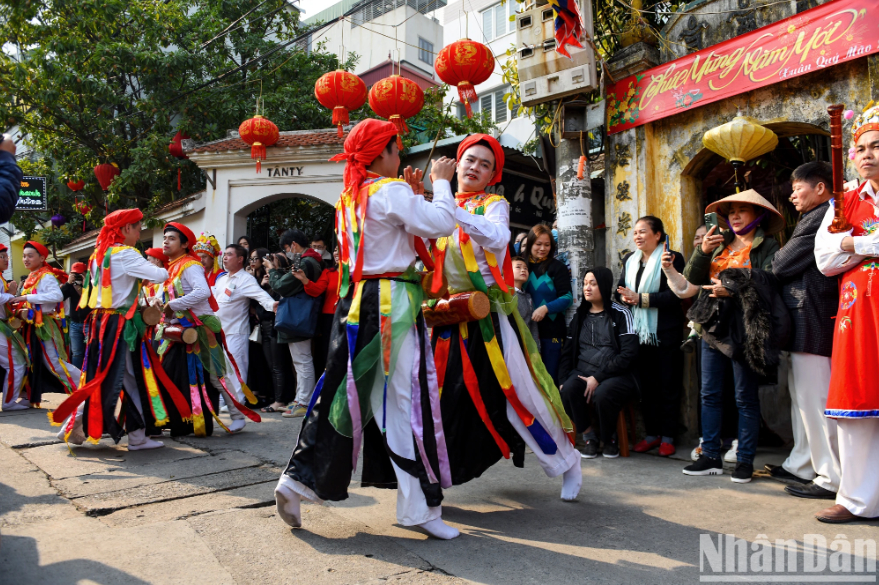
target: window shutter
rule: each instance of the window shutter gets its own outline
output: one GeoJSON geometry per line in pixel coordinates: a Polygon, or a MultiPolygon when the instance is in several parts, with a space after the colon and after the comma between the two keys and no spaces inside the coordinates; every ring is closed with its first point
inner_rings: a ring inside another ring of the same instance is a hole
{"type": "Polygon", "coordinates": [[[507,121],[507,107],[505,102],[503,98],[504,94],[504,89],[498,91],[494,93],[495,101],[495,122],[503,122],[507,121]]]}
{"type": "Polygon", "coordinates": [[[493,37],[492,33],[493,17],[493,9],[490,9],[482,13],[483,19],[483,27],[484,41],[487,42],[491,41],[493,37]]]}
{"type": "MultiPolygon", "coordinates": [[[[495,36],[499,37],[507,32],[507,27],[505,10],[503,5],[499,5],[494,8],[495,16],[495,36]]],[[[508,0],[508,3],[513,3],[509,0],[508,0]]]]}
{"type": "Polygon", "coordinates": [[[489,94],[484,96],[480,98],[481,104],[481,112],[487,112],[491,117],[492,111],[492,100],[493,98],[491,94],[489,94]]]}

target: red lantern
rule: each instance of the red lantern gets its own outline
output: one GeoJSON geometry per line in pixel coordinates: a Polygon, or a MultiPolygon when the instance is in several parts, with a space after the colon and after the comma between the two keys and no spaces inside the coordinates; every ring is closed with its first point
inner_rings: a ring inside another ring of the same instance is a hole
{"type": "Polygon", "coordinates": [[[92,208],[85,200],[80,201],[74,203],[74,209],[80,214],[84,216],[90,212],[92,208]]]}
{"type": "MultiPolygon", "coordinates": [[[[170,154],[179,160],[188,159],[188,156],[183,152],[182,141],[184,139],[189,139],[189,136],[179,131],[175,135],[168,147],[170,154]]],[[[181,169],[178,167],[178,191],[181,191],[181,169]]]]}
{"type": "Polygon", "coordinates": [[[115,178],[120,175],[120,171],[118,167],[115,163],[106,163],[97,165],[94,169],[95,175],[102,189],[106,192],[115,178]]]}
{"type": "Polygon", "coordinates": [[[252,159],[257,159],[256,168],[256,172],[261,173],[261,160],[265,160],[267,154],[266,147],[272,146],[277,143],[279,136],[279,131],[276,125],[269,120],[260,115],[256,115],[255,117],[245,121],[239,126],[239,133],[240,137],[243,141],[251,146],[251,153],[252,159]]]}
{"type": "Polygon", "coordinates": [[[494,70],[495,62],[492,52],[486,45],[469,39],[463,39],[452,43],[441,50],[437,56],[435,63],[435,70],[442,81],[458,88],[459,98],[465,105],[467,116],[472,117],[471,103],[475,102],[477,98],[475,86],[484,82],[490,77],[494,70]]]}
{"type": "Polygon", "coordinates": [[[393,75],[375,83],[369,93],[369,106],[378,116],[386,118],[396,126],[398,131],[397,143],[399,148],[402,148],[402,141],[400,135],[408,132],[408,127],[404,119],[414,116],[422,109],[424,102],[424,94],[420,87],[412,80],[397,75],[393,75]]]}
{"type": "Polygon", "coordinates": [[[333,110],[332,124],[337,125],[339,138],[343,136],[343,125],[349,124],[349,111],[358,109],[366,102],[367,94],[366,85],[357,75],[341,70],[336,70],[320,77],[315,84],[315,98],[325,107],[333,110]]]}
{"type": "Polygon", "coordinates": [[[67,182],[68,188],[74,192],[80,191],[84,188],[85,184],[85,180],[73,181],[72,179],[67,182]]]}

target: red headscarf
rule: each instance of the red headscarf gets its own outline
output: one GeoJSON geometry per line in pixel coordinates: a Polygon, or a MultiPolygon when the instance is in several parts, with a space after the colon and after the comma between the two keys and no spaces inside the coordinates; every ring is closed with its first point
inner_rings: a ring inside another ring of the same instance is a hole
{"type": "Polygon", "coordinates": [[[142,221],[143,217],[143,213],[138,209],[126,209],[114,211],[104,218],[104,224],[96,240],[96,249],[92,257],[97,263],[99,269],[102,265],[106,250],[114,244],[123,243],[124,237],[121,232],[122,228],[127,225],[136,223],[142,221]]]}
{"type": "Polygon", "coordinates": [[[502,146],[496,139],[488,135],[478,133],[467,136],[460,144],[457,151],[457,158],[459,162],[462,158],[466,150],[480,142],[486,142],[494,154],[495,160],[495,167],[496,173],[492,180],[488,183],[489,187],[502,181],[502,173],[505,162],[505,158],[502,146]]]}
{"type": "Polygon", "coordinates": [[[162,262],[164,267],[167,269],[169,261],[162,248],[150,248],[145,251],[145,255],[158,259],[162,262]]]}
{"type": "Polygon", "coordinates": [[[344,180],[345,190],[356,191],[367,177],[366,166],[370,164],[384,151],[391,139],[397,135],[397,130],[393,123],[372,119],[367,119],[355,125],[344,142],[344,153],[333,156],[329,161],[346,161],[346,166],[344,172],[344,180]]]}
{"type": "Polygon", "coordinates": [[[50,253],[47,247],[42,244],[38,242],[32,241],[27,241],[24,248],[30,247],[36,250],[38,253],[40,255],[47,259],[49,258],[50,253]]]}
{"type": "Polygon", "coordinates": [[[164,231],[166,231],[170,228],[179,232],[186,238],[187,242],[184,246],[186,247],[186,254],[200,261],[197,255],[192,250],[193,246],[195,246],[197,240],[191,229],[180,223],[174,222],[170,222],[165,225],[164,231]]]}

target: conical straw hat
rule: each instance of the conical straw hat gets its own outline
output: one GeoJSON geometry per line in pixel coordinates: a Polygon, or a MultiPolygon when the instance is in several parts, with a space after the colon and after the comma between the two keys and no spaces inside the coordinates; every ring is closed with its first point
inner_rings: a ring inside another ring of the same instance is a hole
{"type": "MultiPolygon", "coordinates": [[[[706,209],[706,213],[717,212],[718,216],[719,224],[723,227],[728,229],[729,227],[725,219],[729,212],[730,203],[746,203],[763,208],[770,212],[768,216],[762,223],[769,226],[764,228],[764,232],[769,235],[782,231],[785,227],[785,220],[772,203],[767,200],[754,189],[749,190],[729,196],[708,205],[706,209]]],[[[761,212],[756,210],[759,217],[761,212]]]]}

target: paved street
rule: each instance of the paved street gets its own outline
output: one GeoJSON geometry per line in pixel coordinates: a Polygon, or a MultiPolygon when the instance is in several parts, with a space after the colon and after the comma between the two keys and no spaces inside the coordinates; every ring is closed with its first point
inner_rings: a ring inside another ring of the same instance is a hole
{"type": "Polygon", "coordinates": [[[842,532],[851,540],[879,536],[876,522],[839,527],[817,523],[811,516],[825,503],[784,496],[781,485],[763,478],[740,486],[723,477],[689,478],[680,473],[682,462],[648,455],[583,461],[584,487],[576,504],[559,501],[560,478],[547,480],[530,454],[523,471],[501,462],[478,481],[446,491],[444,518],[463,533],[454,542],[437,541],[395,523],[395,492],[352,486],[349,500],[323,506],[303,505],[305,530],[292,531],[275,516],[272,489],[291,448],[301,422],[268,415],[262,425],[249,424],[242,435],[164,440],[166,449],[133,453],[108,441],[74,449],[75,458],[55,438],[44,411],[0,414],[0,584],[98,584],[235,583],[489,583],[691,583],[699,581],[699,534],[731,533],[753,542],[760,535],[801,541],[807,533],[823,534],[829,542],[842,532]]]}

